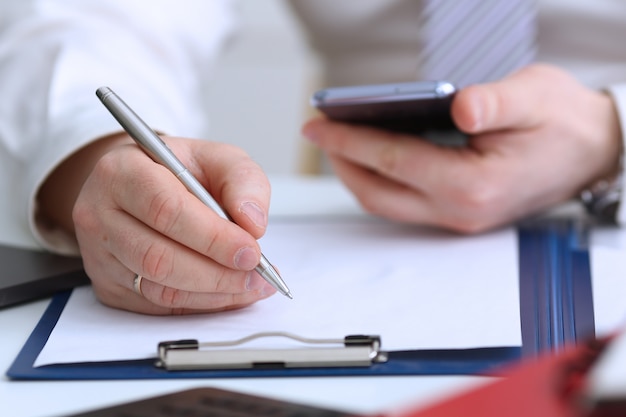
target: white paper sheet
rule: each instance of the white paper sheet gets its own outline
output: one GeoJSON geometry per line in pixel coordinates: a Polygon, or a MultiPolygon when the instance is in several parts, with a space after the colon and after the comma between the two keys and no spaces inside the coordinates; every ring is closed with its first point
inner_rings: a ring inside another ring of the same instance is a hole
{"type": "Polygon", "coordinates": [[[587,396],[592,400],[626,398],[626,228],[608,227],[595,229],[592,234],[592,244],[590,252],[593,287],[596,333],[600,335],[614,334],[618,330],[622,335],[610,345],[607,351],[600,357],[599,361],[590,372],[587,396]]]}
{"type": "Polygon", "coordinates": [[[593,400],[613,400],[626,398],[626,327],[623,327],[618,338],[611,343],[590,372],[588,390],[588,395],[593,400]]]}
{"type": "Polygon", "coordinates": [[[376,334],[381,336],[384,350],[394,350],[479,347],[488,346],[521,346],[518,273],[518,250],[515,230],[511,228],[477,236],[462,236],[416,228],[361,217],[349,219],[295,219],[272,222],[261,244],[264,254],[278,266],[294,297],[292,301],[278,294],[245,309],[215,314],[178,317],[152,317],[107,308],[97,302],[90,288],[79,288],[73,293],[59,321],[36,362],[36,366],[55,363],[123,360],[155,357],[159,341],[194,338],[203,341],[233,340],[261,331],[287,331],[308,337],[341,338],[349,334],[376,334]]]}
{"type": "Polygon", "coordinates": [[[626,227],[595,228],[591,236],[590,260],[591,264],[592,288],[594,304],[594,311],[596,331],[597,335],[606,335],[626,325],[626,227]]]}

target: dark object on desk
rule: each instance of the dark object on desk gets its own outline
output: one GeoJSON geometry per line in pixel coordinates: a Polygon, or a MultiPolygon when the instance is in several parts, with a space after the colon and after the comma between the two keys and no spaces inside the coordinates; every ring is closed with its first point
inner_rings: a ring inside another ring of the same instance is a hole
{"type": "Polygon", "coordinates": [[[210,388],[196,388],[155,397],[76,415],[69,417],[120,417],[124,416],[143,417],[172,417],[195,416],[244,417],[261,417],[265,416],[280,417],[346,417],[355,416],[341,412],[281,401],[225,390],[210,388]]]}
{"type": "Polygon", "coordinates": [[[15,247],[0,245],[0,308],[53,295],[59,291],[70,289],[90,282],[84,271],[81,258],[62,256],[40,251],[15,247]]]}

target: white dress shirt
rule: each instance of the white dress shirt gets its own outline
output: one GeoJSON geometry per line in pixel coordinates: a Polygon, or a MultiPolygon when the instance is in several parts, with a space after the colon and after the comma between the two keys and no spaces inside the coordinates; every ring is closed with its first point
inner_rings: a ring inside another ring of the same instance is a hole
{"type": "Polygon", "coordinates": [[[105,84],[118,93],[147,120],[158,121],[157,129],[195,138],[204,131],[206,117],[202,92],[225,39],[232,31],[235,22],[232,1],[110,0],[0,0],[0,176],[0,212],[5,218],[0,235],[0,242],[30,246],[42,246],[63,253],[76,253],[77,247],[64,234],[49,228],[37,219],[36,192],[50,172],[70,154],[97,138],[119,131],[120,127],[96,98],[95,90],[105,84]]]}
{"type": "MultiPolygon", "coordinates": [[[[221,47],[236,26],[232,1],[206,0],[100,0],[0,0],[0,179],[0,213],[5,217],[1,223],[0,242],[44,247],[58,252],[76,253],[76,246],[65,237],[38,221],[35,195],[48,174],[69,155],[95,139],[120,130],[119,126],[95,98],[95,90],[102,85],[109,85],[148,120],[160,121],[157,129],[183,136],[198,137],[206,131],[205,124],[208,117],[202,92],[211,80],[212,69],[221,47]]],[[[413,0],[291,0],[294,9],[314,34],[312,42],[328,61],[327,82],[337,84],[410,80],[415,78],[417,1],[413,0]]],[[[614,96],[623,126],[626,119],[626,5],[623,0],[539,0],[539,43],[538,60],[559,65],[590,87],[607,89],[614,96]]],[[[619,211],[619,220],[626,223],[626,204],[619,211]]]]}

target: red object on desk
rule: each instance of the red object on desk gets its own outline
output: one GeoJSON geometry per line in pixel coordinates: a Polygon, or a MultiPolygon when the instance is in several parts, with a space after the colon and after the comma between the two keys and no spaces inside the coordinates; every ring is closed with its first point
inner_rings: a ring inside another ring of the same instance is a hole
{"type": "Polygon", "coordinates": [[[493,417],[607,417],[626,416],[626,402],[618,404],[601,404],[594,407],[584,396],[586,375],[604,348],[609,343],[609,339],[593,341],[565,349],[556,354],[549,354],[533,360],[525,361],[503,372],[503,379],[499,379],[487,385],[425,408],[417,410],[408,410],[392,415],[396,417],[466,417],[470,416],[493,417]]]}

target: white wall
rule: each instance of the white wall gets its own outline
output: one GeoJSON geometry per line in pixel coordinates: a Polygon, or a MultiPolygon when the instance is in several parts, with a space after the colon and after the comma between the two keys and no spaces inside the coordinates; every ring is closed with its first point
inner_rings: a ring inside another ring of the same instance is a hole
{"type": "Polygon", "coordinates": [[[308,98],[316,75],[316,64],[303,39],[296,21],[292,19],[288,9],[281,0],[240,0],[242,25],[239,33],[224,55],[209,93],[211,126],[208,138],[235,144],[243,148],[270,174],[291,174],[299,172],[302,140],[299,132],[301,124],[307,117],[308,98]]]}

